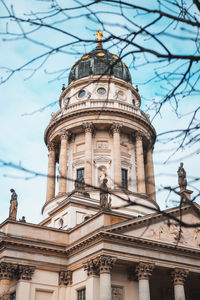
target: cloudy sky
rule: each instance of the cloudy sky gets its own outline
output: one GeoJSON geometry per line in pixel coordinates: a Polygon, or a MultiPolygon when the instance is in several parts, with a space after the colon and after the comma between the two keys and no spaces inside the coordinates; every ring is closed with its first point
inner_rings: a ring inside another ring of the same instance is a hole
{"type": "MultiPolygon", "coordinates": [[[[51,81],[56,76],[48,73],[61,68],[69,68],[82,55],[75,53],[73,54],[63,53],[51,57],[47,63],[32,76],[27,79],[31,73],[30,71],[18,72],[7,81],[0,86],[1,92],[1,105],[0,156],[1,161],[32,170],[39,173],[46,174],[47,168],[48,151],[44,143],[43,137],[44,131],[50,119],[52,112],[56,112],[59,108],[57,102],[61,92],[62,84],[67,85],[67,78],[51,81]],[[41,111],[41,108],[50,105],[47,108],[41,111]]],[[[41,176],[36,176],[18,170],[2,163],[0,170],[0,223],[8,217],[10,195],[10,189],[14,188],[18,195],[18,219],[25,215],[28,222],[38,223],[42,219],[41,208],[45,202],[46,182],[46,178],[41,176]]],[[[157,194],[157,200],[160,206],[164,208],[166,204],[167,194],[163,192],[162,186],[177,186],[177,171],[180,161],[184,160],[184,164],[189,180],[198,176],[199,162],[199,154],[197,145],[190,148],[182,149],[168,161],[167,159],[177,145],[173,142],[164,144],[159,142],[155,145],[154,154],[157,194]]],[[[9,68],[13,67],[16,68],[23,64],[37,53],[42,53],[43,48],[30,42],[21,40],[16,41],[4,41],[5,36],[1,35],[1,47],[0,66],[9,68]]],[[[172,105],[167,104],[161,114],[154,119],[153,124],[158,133],[170,130],[181,128],[190,121],[190,112],[197,106],[199,99],[194,97],[188,100],[187,104],[182,106],[179,112],[185,117],[179,118],[174,114],[172,105]]],[[[151,76],[151,72],[146,69],[141,67],[136,70],[130,69],[132,77],[133,85],[139,84],[139,91],[143,100],[142,108],[145,110],[147,105],[151,99],[155,100],[158,96],[160,87],[159,83],[151,83],[144,85],[140,84],[140,79],[146,77],[151,76]]],[[[89,39],[93,39],[93,34],[98,28],[97,24],[92,23],[89,31],[87,20],[79,20],[79,23],[70,21],[70,32],[74,33],[78,33],[81,27],[82,31],[89,39]]],[[[27,13],[33,8],[35,1],[28,1],[22,0],[15,6],[15,11],[20,14],[27,13]]],[[[51,44],[53,41],[56,45],[64,38],[60,35],[53,36],[48,35],[46,31],[42,31],[38,34],[41,40],[51,44]]],[[[174,202],[169,200],[178,200],[177,195],[171,195],[168,201],[168,205],[173,206],[174,202]]],[[[94,49],[96,44],[90,44],[84,48],[88,51],[94,49]]],[[[197,194],[198,183],[191,187],[197,194]]],[[[46,4],[39,2],[37,4],[42,10],[46,4]]],[[[0,78],[5,78],[5,69],[1,69],[2,74],[0,78]]],[[[0,25],[5,31],[5,24],[1,20],[0,25]]],[[[13,1],[8,0],[8,5],[13,1]]],[[[69,70],[64,74],[67,76],[69,70]]],[[[68,2],[73,5],[73,1],[68,2]]],[[[72,48],[70,52],[74,52],[72,48]]]]}

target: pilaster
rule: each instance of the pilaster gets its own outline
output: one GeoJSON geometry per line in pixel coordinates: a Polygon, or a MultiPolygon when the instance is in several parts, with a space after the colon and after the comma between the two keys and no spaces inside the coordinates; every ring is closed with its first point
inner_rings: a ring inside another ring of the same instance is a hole
{"type": "Polygon", "coordinates": [[[114,187],[116,188],[120,188],[122,183],[121,170],[121,154],[120,135],[120,131],[122,127],[122,125],[121,123],[113,122],[112,126],[111,127],[111,132],[113,136],[113,157],[114,175],[114,187]]]}

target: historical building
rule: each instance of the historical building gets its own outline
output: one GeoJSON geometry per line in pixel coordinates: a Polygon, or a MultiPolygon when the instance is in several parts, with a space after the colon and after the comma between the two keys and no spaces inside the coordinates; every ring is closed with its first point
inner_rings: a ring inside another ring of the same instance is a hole
{"type": "Polygon", "coordinates": [[[156,201],[152,152],[156,137],[156,133],[147,115],[140,109],[141,99],[137,88],[132,87],[130,73],[125,63],[117,56],[103,48],[100,39],[101,31],[97,35],[99,42],[95,49],[81,57],[79,61],[75,62],[70,72],[68,86],[63,88],[60,98],[60,110],[53,115],[45,132],[45,142],[49,151],[46,201],[42,209],[43,221],[39,224],[26,223],[24,219],[16,221],[17,203],[17,194],[12,190],[9,218],[0,225],[0,299],[5,300],[156,300],[200,300],[200,229],[194,225],[199,223],[199,206],[194,203],[190,205],[189,201],[191,192],[187,188],[186,176],[182,164],[178,170],[179,178],[181,207],[173,208],[161,212],[156,201]],[[177,219],[195,226],[188,228],[181,226],[177,219]],[[60,173],[56,174],[56,163],[60,173]]]}

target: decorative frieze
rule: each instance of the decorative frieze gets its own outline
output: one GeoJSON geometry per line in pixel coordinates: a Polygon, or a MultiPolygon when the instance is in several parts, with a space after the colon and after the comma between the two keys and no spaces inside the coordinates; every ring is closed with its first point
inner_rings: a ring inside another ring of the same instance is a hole
{"type": "Polygon", "coordinates": [[[59,285],[64,285],[66,286],[72,284],[72,271],[70,270],[66,270],[68,271],[60,271],[59,274],[59,285]]]}
{"type": "Polygon", "coordinates": [[[152,273],[154,268],[154,264],[150,263],[140,262],[139,263],[136,268],[136,275],[139,281],[140,280],[149,280],[149,276],[150,277],[152,273]]]}
{"type": "Polygon", "coordinates": [[[0,280],[3,279],[11,279],[15,276],[17,267],[17,265],[11,263],[1,262],[0,265],[0,280]]]}
{"type": "Polygon", "coordinates": [[[184,283],[189,273],[189,271],[184,269],[178,268],[177,268],[173,270],[171,274],[173,283],[175,284],[173,285],[184,285],[184,283]]]}
{"type": "Polygon", "coordinates": [[[16,271],[16,276],[18,280],[31,280],[32,278],[32,276],[35,270],[35,267],[26,265],[18,265],[18,267],[16,271]]]}

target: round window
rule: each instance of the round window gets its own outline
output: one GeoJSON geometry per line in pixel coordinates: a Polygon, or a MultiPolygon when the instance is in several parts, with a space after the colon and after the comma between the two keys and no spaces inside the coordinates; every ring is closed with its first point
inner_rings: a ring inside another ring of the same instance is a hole
{"type": "Polygon", "coordinates": [[[78,97],[81,98],[85,96],[86,95],[86,91],[85,90],[81,90],[78,94],[78,97]]]}
{"type": "Polygon", "coordinates": [[[106,92],[105,88],[101,88],[103,87],[97,89],[97,93],[101,95],[105,94],[106,92]]]}

